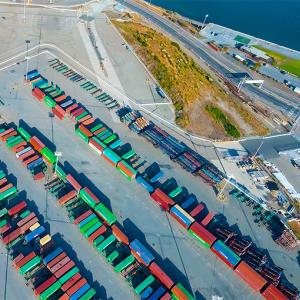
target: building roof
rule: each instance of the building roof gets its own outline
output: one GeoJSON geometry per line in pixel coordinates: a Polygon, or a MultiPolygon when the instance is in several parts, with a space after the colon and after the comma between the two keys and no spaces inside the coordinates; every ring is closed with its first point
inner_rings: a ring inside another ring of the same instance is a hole
{"type": "Polygon", "coordinates": [[[241,47],[241,49],[259,58],[261,58],[265,60],[268,60],[272,58],[269,56],[263,51],[259,49],[255,48],[251,46],[249,46],[245,45],[241,47]]]}

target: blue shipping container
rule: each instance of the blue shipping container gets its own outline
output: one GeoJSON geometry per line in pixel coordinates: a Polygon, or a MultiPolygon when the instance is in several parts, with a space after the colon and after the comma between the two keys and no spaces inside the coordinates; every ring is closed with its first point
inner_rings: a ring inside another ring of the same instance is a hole
{"type": "Polygon", "coordinates": [[[90,215],[83,220],[78,224],[79,229],[80,228],[96,217],[96,216],[94,213],[90,215]]]}
{"type": "Polygon", "coordinates": [[[140,176],[137,176],[136,179],[136,181],[149,191],[151,194],[154,190],[154,188],[140,176]]]}
{"type": "Polygon", "coordinates": [[[109,146],[111,149],[114,149],[120,146],[121,144],[121,140],[120,139],[116,141],[109,146]]]}
{"type": "Polygon", "coordinates": [[[150,179],[151,184],[152,183],[158,181],[163,175],[163,173],[164,172],[160,171],[150,179]]]}
{"type": "Polygon", "coordinates": [[[67,108],[65,107],[69,106],[75,102],[73,100],[69,100],[59,105],[63,108],[67,108]]]}
{"type": "Polygon", "coordinates": [[[236,254],[228,247],[222,242],[220,241],[216,241],[212,247],[219,255],[231,265],[233,266],[233,267],[237,265],[241,259],[237,254],[236,254]]]}
{"type": "Polygon", "coordinates": [[[31,232],[25,236],[25,241],[29,242],[33,240],[33,239],[37,237],[45,231],[45,228],[43,226],[39,226],[39,227],[31,232]]]}
{"type": "Polygon", "coordinates": [[[27,169],[31,170],[38,166],[39,165],[43,163],[43,159],[41,158],[40,158],[36,160],[27,165],[27,169]]]}
{"type": "Polygon", "coordinates": [[[181,207],[185,210],[189,209],[187,208],[189,207],[195,203],[196,201],[195,196],[193,195],[191,195],[188,199],[181,204],[181,207]]]}
{"type": "Polygon", "coordinates": [[[149,285],[141,294],[140,296],[142,300],[146,299],[152,294],[153,290],[149,285]]]}
{"type": "Polygon", "coordinates": [[[145,264],[147,266],[155,259],[153,255],[151,254],[149,250],[147,250],[143,244],[137,239],[135,239],[130,243],[130,247],[138,254],[141,259],[145,264]]]}
{"type": "Polygon", "coordinates": [[[182,209],[177,205],[175,205],[170,209],[170,213],[174,215],[183,223],[184,223],[187,228],[194,222],[194,219],[186,213],[187,215],[183,214],[186,212],[180,210],[182,209]]]}
{"type": "Polygon", "coordinates": [[[147,299],[149,300],[157,300],[159,299],[165,294],[166,290],[162,285],[161,287],[160,287],[152,294],[150,298],[147,299]]]}
{"type": "Polygon", "coordinates": [[[76,300],[78,299],[85,293],[90,289],[90,286],[87,282],[86,284],[82,286],[79,290],[70,297],[70,300],[76,300]]]}
{"type": "Polygon", "coordinates": [[[59,247],[56,249],[44,258],[43,261],[44,264],[47,264],[57,256],[64,251],[63,250],[61,247],[59,247]]]}

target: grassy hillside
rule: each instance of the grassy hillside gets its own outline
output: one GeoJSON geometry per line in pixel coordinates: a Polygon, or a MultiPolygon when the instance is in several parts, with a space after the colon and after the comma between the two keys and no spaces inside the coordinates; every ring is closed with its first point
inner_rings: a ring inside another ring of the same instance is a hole
{"type": "Polygon", "coordinates": [[[171,98],[176,109],[176,120],[177,124],[196,133],[212,137],[222,137],[226,136],[237,137],[251,132],[251,134],[266,134],[266,129],[256,119],[241,103],[230,98],[210,76],[185,52],[181,48],[178,44],[159,32],[138,22],[130,21],[123,22],[123,21],[111,20],[118,29],[128,43],[132,45],[134,50],[171,98]],[[214,114],[206,110],[207,104],[216,107],[222,114],[226,120],[230,120],[230,123],[235,130],[227,130],[224,122],[217,120],[214,114]]]}

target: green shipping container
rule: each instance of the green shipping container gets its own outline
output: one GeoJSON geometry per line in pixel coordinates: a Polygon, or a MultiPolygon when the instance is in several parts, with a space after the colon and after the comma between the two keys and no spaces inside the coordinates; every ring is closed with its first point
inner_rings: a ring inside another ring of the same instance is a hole
{"type": "Polygon", "coordinates": [[[89,139],[89,137],[85,134],[78,128],[76,130],[75,128],[75,133],[80,137],[86,142],[88,143],[89,139]]]}
{"type": "Polygon", "coordinates": [[[116,216],[105,206],[101,203],[98,203],[94,209],[97,214],[104,220],[105,220],[106,223],[110,225],[114,224],[117,220],[116,216]]]}
{"type": "Polygon", "coordinates": [[[66,282],[77,273],[79,273],[79,269],[76,267],[74,267],[60,278],[58,280],[62,285],[66,282]]]}
{"type": "Polygon", "coordinates": [[[89,300],[95,296],[96,295],[96,291],[92,288],[88,290],[84,295],[79,298],[79,300],[89,300]]]}
{"type": "MultiPolygon", "coordinates": [[[[179,283],[175,285],[178,287],[176,288],[178,288],[185,294],[186,298],[186,299],[193,300],[194,300],[194,297],[179,283]]],[[[173,299],[180,300],[180,298],[176,297],[172,292],[171,290],[172,298],[173,299]]]]}
{"type": "Polygon", "coordinates": [[[58,281],[55,282],[48,288],[40,294],[40,299],[42,300],[46,300],[52,295],[59,289],[60,289],[61,285],[62,284],[58,281]]]}
{"type": "Polygon", "coordinates": [[[102,143],[107,144],[113,141],[117,138],[117,135],[115,134],[110,135],[108,138],[107,138],[102,141],[104,142],[102,143]]]}
{"type": "Polygon", "coordinates": [[[11,148],[20,143],[24,141],[25,140],[20,137],[19,139],[14,141],[14,142],[7,145],[8,148],[11,148]]]}
{"type": "Polygon", "coordinates": [[[57,174],[59,178],[64,179],[66,179],[67,174],[65,173],[61,167],[57,164],[56,167],[56,174],[57,174]]]}
{"type": "Polygon", "coordinates": [[[20,217],[22,219],[28,216],[31,212],[28,210],[27,210],[21,214],[20,217]]]}
{"type": "Polygon", "coordinates": [[[80,228],[80,232],[84,234],[84,233],[98,222],[98,220],[96,217],[94,218],[86,224],[80,228]]]}
{"type": "Polygon", "coordinates": [[[45,104],[51,108],[54,108],[56,106],[56,102],[48,96],[45,96],[44,98],[44,102],[47,103],[45,104]]]}
{"type": "Polygon", "coordinates": [[[137,295],[140,295],[152,282],[156,279],[151,275],[150,275],[137,286],[134,290],[137,295]]]}
{"type": "Polygon", "coordinates": [[[94,208],[96,206],[97,202],[83,189],[81,189],[79,193],[79,194],[83,201],[87,203],[91,208],[94,208]]]}
{"type": "Polygon", "coordinates": [[[103,124],[99,124],[97,125],[90,130],[92,133],[103,127],[103,124]]]}
{"type": "Polygon", "coordinates": [[[0,221],[0,228],[1,228],[7,224],[7,220],[4,220],[0,221]]]}
{"type": "Polygon", "coordinates": [[[89,112],[85,111],[74,119],[77,121],[79,121],[79,120],[89,114],[87,113],[89,112]]]}
{"type": "Polygon", "coordinates": [[[0,201],[4,200],[9,197],[13,195],[17,192],[17,188],[15,187],[11,187],[11,188],[5,191],[0,194],[0,201]]]}
{"type": "Polygon", "coordinates": [[[169,197],[173,198],[178,195],[178,194],[182,192],[182,187],[177,187],[176,189],[169,193],[169,197]]]}
{"type": "Polygon", "coordinates": [[[116,250],[115,250],[107,257],[107,261],[110,263],[114,263],[112,262],[119,256],[119,252],[116,250]]]}
{"type": "Polygon", "coordinates": [[[116,240],[116,237],[112,234],[108,237],[95,248],[100,252],[104,251],[106,248],[116,240]]]}
{"type": "Polygon", "coordinates": [[[96,223],[84,233],[85,237],[87,237],[87,238],[98,229],[102,226],[102,224],[98,219],[98,222],[96,223]]]}
{"type": "Polygon", "coordinates": [[[23,138],[24,138],[28,143],[31,137],[31,135],[27,132],[26,132],[24,128],[20,127],[19,126],[18,131],[23,138]]]}
{"type": "Polygon", "coordinates": [[[135,262],[135,257],[133,255],[129,255],[128,257],[123,260],[118,264],[114,267],[115,272],[120,273],[120,272],[128,267],[135,262]]]}
{"type": "Polygon", "coordinates": [[[195,238],[199,241],[201,245],[207,248],[210,248],[210,245],[202,239],[196,234],[192,231],[194,230],[189,229],[188,232],[195,238]]]}
{"type": "Polygon", "coordinates": [[[6,208],[4,208],[0,210],[0,218],[1,218],[7,214],[8,212],[6,208]]]}
{"type": "Polygon", "coordinates": [[[96,238],[93,242],[93,245],[96,247],[105,239],[103,235],[100,235],[100,236],[96,238]]]}
{"type": "Polygon", "coordinates": [[[43,156],[44,157],[51,163],[53,164],[56,163],[57,158],[53,152],[47,147],[46,147],[42,149],[41,152],[41,153],[43,156]]]}
{"type": "Polygon", "coordinates": [[[22,275],[24,275],[34,268],[39,264],[40,264],[41,260],[42,259],[38,256],[35,257],[27,263],[24,265],[19,269],[19,273],[22,275]]]}

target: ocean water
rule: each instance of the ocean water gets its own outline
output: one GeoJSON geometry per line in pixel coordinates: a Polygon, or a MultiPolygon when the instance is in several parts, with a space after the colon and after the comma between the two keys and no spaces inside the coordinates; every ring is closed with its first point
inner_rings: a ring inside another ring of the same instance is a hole
{"type": "Polygon", "coordinates": [[[175,11],[187,17],[203,22],[204,17],[207,13],[209,16],[207,21],[228,27],[254,36],[278,44],[300,51],[300,0],[147,0],[147,1],[165,8],[171,10],[175,11]]]}

